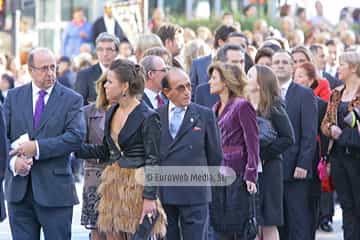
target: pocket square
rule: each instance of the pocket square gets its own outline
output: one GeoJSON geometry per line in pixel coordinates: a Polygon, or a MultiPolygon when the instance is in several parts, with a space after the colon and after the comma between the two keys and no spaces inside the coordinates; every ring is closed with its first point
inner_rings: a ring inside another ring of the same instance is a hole
{"type": "Polygon", "coordinates": [[[196,125],[193,129],[193,131],[200,131],[202,129],[200,127],[196,127],[196,125]]]}

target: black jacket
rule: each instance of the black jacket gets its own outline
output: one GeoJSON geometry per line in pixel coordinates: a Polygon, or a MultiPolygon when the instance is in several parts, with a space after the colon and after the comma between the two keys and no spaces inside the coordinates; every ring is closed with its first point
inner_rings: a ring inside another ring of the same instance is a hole
{"type": "MultiPolygon", "coordinates": [[[[112,117],[118,107],[118,104],[114,105],[107,111],[105,121],[104,137],[102,145],[88,144],[83,144],[80,152],[76,155],[81,158],[97,158],[109,162],[113,162],[117,161],[122,168],[137,168],[145,166],[154,166],[158,165],[159,159],[159,147],[161,131],[161,128],[158,114],[149,108],[145,103],[141,102],[129,115],[124,126],[120,132],[118,138],[118,143],[122,151],[118,149],[110,135],[110,128],[112,117]]],[[[145,185],[144,189],[143,198],[155,200],[158,194],[158,188],[155,186],[149,186],[145,185]]]]}

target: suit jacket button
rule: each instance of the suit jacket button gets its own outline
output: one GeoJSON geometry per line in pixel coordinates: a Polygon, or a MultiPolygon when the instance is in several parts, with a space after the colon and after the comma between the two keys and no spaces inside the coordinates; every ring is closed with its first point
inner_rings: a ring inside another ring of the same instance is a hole
{"type": "Polygon", "coordinates": [[[192,145],[189,145],[189,149],[192,149],[192,145]]]}

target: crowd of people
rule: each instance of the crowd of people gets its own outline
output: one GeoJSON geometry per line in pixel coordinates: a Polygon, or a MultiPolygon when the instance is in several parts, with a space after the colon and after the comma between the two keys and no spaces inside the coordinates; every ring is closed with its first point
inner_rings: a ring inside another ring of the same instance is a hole
{"type": "MultiPolygon", "coordinates": [[[[62,56],[57,58],[48,48],[35,47],[28,51],[26,64],[17,68],[16,59],[4,55],[0,56],[0,98],[3,117],[0,121],[0,180],[4,179],[9,221],[13,239],[39,239],[42,228],[46,239],[71,239],[72,206],[79,203],[74,182],[84,176],[83,187],[81,224],[91,231],[89,239],[143,239],[144,229],[150,232],[150,239],[188,240],[199,239],[224,240],[248,239],[271,240],[314,240],[318,228],[331,233],[335,196],[342,209],[344,240],[360,239],[360,34],[350,29],[350,25],[360,26],[360,10],[342,9],[338,26],[334,26],[324,17],[321,1],[315,3],[317,15],[311,19],[306,18],[306,9],[298,8],[293,18],[290,5],[284,5],[280,12],[280,29],[276,29],[261,19],[255,22],[253,31],[243,31],[231,13],[224,13],[222,24],[213,33],[206,27],[200,25],[196,32],[172,23],[161,22],[161,12],[157,9],[148,28],[154,32],[138,35],[136,43],[131,44],[121,26],[112,15],[111,5],[105,4],[104,15],[91,24],[86,21],[83,10],[79,7],[74,11],[73,20],[64,32],[62,56]],[[233,183],[222,186],[212,186],[210,180],[196,186],[189,184],[177,186],[162,183],[148,184],[147,172],[158,167],[184,172],[183,167],[199,167],[206,169],[216,166],[221,176],[234,176],[233,183]]],[[[6,218],[3,191],[0,192],[0,219],[6,218]]],[[[249,5],[243,12],[249,17],[257,13],[255,6],[249,5]]]]}

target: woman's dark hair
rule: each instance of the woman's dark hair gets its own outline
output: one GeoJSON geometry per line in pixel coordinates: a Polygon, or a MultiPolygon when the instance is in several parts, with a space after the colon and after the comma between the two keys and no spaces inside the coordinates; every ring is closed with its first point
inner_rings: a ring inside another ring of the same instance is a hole
{"type": "Polygon", "coordinates": [[[280,91],[279,82],[276,76],[272,70],[272,69],[267,66],[261,65],[256,64],[255,66],[257,74],[257,78],[256,80],[259,86],[260,100],[258,108],[258,110],[261,116],[265,117],[269,117],[271,112],[271,109],[275,102],[281,99],[280,91]]]}
{"type": "Polygon", "coordinates": [[[271,48],[267,47],[263,47],[259,49],[256,54],[255,59],[255,65],[258,62],[260,58],[264,57],[268,57],[268,58],[272,59],[272,57],[274,53],[274,52],[271,48]]]}
{"type": "Polygon", "coordinates": [[[128,83],[129,85],[129,95],[131,96],[135,96],[143,93],[145,82],[144,73],[143,69],[140,65],[136,64],[131,61],[123,59],[120,59],[113,61],[109,68],[109,71],[113,71],[120,83],[128,83]]]}

